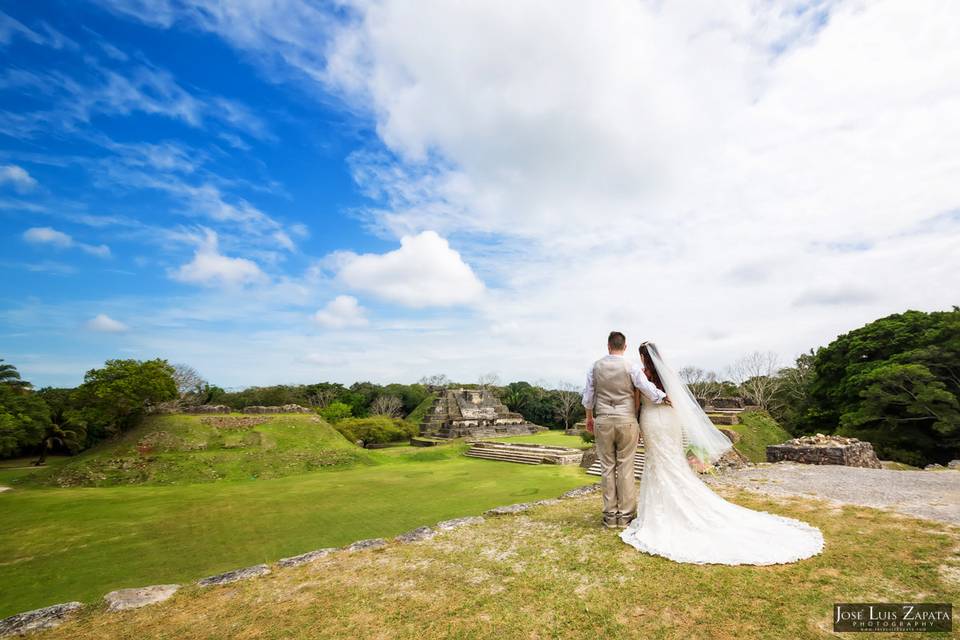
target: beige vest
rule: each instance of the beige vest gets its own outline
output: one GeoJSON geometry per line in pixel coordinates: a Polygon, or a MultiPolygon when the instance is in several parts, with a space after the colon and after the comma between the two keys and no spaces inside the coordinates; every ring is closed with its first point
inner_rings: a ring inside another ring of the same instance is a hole
{"type": "Polygon", "coordinates": [[[595,398],[594,411],[595,416],[610,415],[636,417],[636,410],[634,394],[634,386],[630,373],[630,363],[623,357],[612,358],[608,357],[596,361],[593,368],[595,398]]]}

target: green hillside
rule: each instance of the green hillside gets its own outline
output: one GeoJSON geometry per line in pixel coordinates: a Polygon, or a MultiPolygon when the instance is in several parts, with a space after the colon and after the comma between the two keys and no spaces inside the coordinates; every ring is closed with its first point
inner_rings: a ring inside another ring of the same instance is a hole
{"type": "Polygon", "coordinates": [[[116,439],[104,443],[66,462],[21,478],[15,483],[43,486],[111,486],[135,484],[160,485],[201,483],[228,480],[246,480],[284,477],[327,467],[344,466],[360,461],[369,462],[368,454],[347,441],[318,416],[310,414],[197,416],[176,414],[149,417],[138,427],[116,439]]]}
{"type": "Polygon", "coordinates": [[[741,424],[721,427],[739,433],[741,437],[734,447],[752,462],[766,462],[766,446],[781,443],[791,438],[790,434],[766,412],[751,410],[740,414],[741,424]]]}

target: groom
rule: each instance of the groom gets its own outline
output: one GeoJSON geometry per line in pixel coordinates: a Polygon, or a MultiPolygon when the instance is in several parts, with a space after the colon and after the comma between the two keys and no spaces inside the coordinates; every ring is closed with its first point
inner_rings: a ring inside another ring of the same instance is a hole
{"type": "Polygon", "coordinates": [[[596,448],[601,467],[601,485],[603,501],[603,524],[609,528],[623,528],[636,517],[637,503],[637,487],[634,475],[634,462],[639,436],[639,429],[635,390],[639,390],[655,402],[662,402],[666,396],[647,379],[640,364],[627,361],[623,355],[626,349],[626,339],[623,333],[612,331],[608,338],[608,355],[595,362],[588,372],[582,402],[586,410],[586,430],[595,434],[596,448]]]}

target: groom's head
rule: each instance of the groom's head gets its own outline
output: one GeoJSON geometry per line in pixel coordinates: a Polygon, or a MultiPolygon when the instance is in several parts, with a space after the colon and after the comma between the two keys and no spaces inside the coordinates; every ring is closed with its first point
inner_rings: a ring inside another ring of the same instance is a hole
{"type": "Polygon", "coordinates": [[[612,354],[622,354],[626,348],[626,338],[623,333],[616,331],[612,331],[608,337],[608,351],[612,354]]]}

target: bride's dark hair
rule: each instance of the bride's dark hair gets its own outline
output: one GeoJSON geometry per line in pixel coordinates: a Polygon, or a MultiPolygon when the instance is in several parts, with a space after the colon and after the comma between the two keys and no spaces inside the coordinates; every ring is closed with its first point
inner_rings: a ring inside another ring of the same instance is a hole
{"type": "Polygon", "coordinates": [[[639,351],[643,365],[645,374],[649,381],[654,384],[657,388],[665,393],[666,392],[648,349],[648,343],[644,341],[639,348],[639,351]]]}

